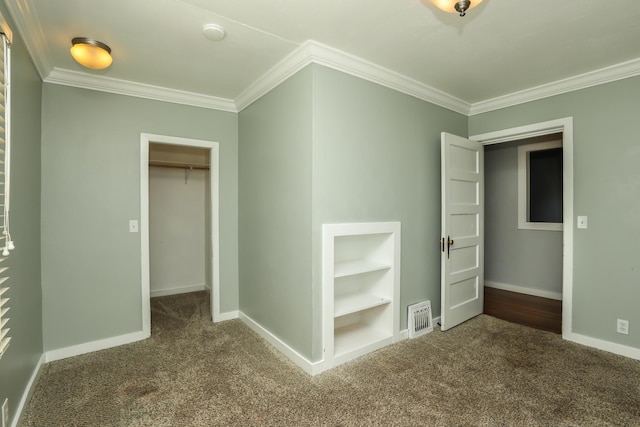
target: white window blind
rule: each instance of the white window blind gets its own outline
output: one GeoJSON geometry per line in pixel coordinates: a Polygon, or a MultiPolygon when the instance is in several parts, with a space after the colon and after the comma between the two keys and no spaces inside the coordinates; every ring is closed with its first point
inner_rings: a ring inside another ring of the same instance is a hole
{"type": "Polygon", "coordinates": [[[1,231],[0,238],[0,246],[2,250],[0,258],[0,358],[5,353],[11,339],[8,314],[9,310],[8,285],[8,268],[6,260],[14,246],[10,233],[9,225],[10,175],[10,134],[9,129],[10,125],[9,110],[10,88],[9,82],[10,72],[10,42],[5,34],[1,32],[2,45],[0,62],[2,62],[2,75],[0,75],[0,150],[0,200],[2,204],[2,214],[0,220],[1,231]]]}

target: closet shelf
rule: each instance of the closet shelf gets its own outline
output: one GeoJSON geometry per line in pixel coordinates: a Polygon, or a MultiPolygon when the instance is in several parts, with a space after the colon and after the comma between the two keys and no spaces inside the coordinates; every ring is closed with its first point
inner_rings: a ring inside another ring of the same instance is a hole
{"type": "Polygon", "coordinates": [[[149,167],[173,168],[181,169],[204,170],[210,170],[210,166],[206,164],[195,164],[174,162],[154,161],[149,161],[149,167]]]}

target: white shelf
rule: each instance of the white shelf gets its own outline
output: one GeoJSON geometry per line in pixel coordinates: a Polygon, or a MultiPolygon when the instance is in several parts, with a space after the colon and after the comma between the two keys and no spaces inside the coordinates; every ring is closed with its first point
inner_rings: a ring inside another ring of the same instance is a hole
{"type": "Polygon", "coordinates": [[[340,328],[334,329],[334,358],[338,364],[355,358],[392,343],[392,333],[386,333],[378,328],[372,328],[362,324],[357,323],[340,328]]]}
{"type": "Polygon", "coordinates": [[[365,310],[387,304],[391,303],[391,299],[369,294],[347,294],[349,295],[336,296],[334,303],[334,317],[339,317],[365,310]]]}
{"type": "Polygon", "coordinates": [[[379,263],[368,261],[353,261],[351,262],[346,262],[336,263],[334,267],[334,277],[337,278],[350,276],[354,275],[367,273],[376,271],[387,270],[392,267],[388,264],[379,263]]]}
{"type": "Polygon", "coordinates": [[[323,314],[325,358],[325,370],[376,350],[399,340],[399,304],[401,229],[400,222],[381,222],[375,223],[323,224],[323,314]]]}

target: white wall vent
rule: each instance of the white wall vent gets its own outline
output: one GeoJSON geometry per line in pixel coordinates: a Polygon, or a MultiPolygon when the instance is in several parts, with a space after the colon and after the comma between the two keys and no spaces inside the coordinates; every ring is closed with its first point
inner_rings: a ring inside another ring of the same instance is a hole
{"type": "Polygon", "coordinates": [[[433,322],[432,318],[431,305],[430,300],[418,303],[408,306],[408,330],[409,338],[416,338],[432,331],[433,329],[433,322]]]}

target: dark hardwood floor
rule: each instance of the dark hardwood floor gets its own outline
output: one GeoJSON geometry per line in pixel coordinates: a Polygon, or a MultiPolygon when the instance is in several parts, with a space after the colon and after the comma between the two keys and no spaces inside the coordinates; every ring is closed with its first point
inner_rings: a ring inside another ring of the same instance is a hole
{"type": "Polygon", "coordinates": [[[562,301],[534,296],[487,287],[484,287],[484,313],[491,316],[515,323],[530,327],[560,334],[562,331],[562,301]]]}

